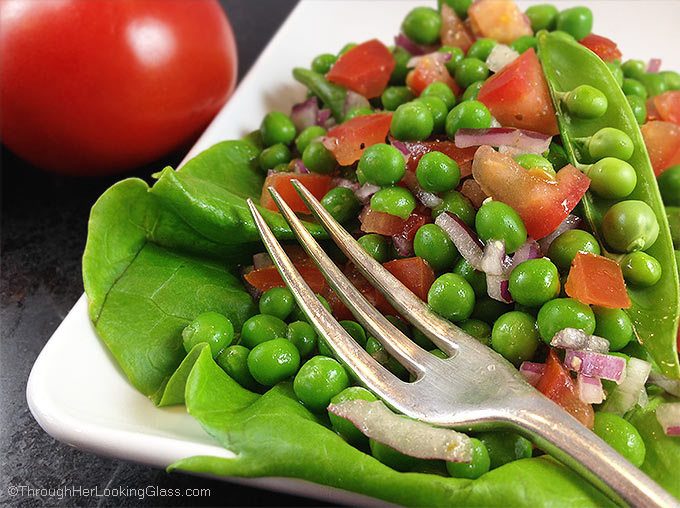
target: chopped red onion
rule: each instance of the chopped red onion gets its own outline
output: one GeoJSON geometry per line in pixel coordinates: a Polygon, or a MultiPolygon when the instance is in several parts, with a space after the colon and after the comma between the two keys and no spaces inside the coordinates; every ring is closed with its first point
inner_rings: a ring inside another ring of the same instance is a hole
{"type": "Polygon", "coordinates": [[[295,173],[304,174],[306,174],[311,173],[300,158],[297,158],[292,161],[293,168],[295,173]]]}
{"type": "Polygon", "coordinates": [[[545,364],[538,363],[525,361],[520,365],[519,371],[522,376],[527,380],[527,382],[533,386],[536,386],[543,373],[545,368],[545,364]]]}
{"type": "Polygon", "coordinates": [[[403,142],[394,138],[390,135],[388,139],[391,145],[397,149],[402,155],[405,161],[408,162],[411,152],[406,144],[403,142]]]}
{"type": "Polygon", "coordinates": [[[343,111],[346,116],[349,110],[355,107],[370,107],[369,101],[363,96],[353,91],[348,89],[345,98],[344,110],[343,111]]]}
{"type": "Polygon", "coordinates": [[[644,408],[645,407],[649,404],[649,399],[645,386],[643,386],[640,391],[639,394],[637,401],[637,405],[644,408]]]}
{"type": "Polygon", "coordinates": [[[658,406],[656,410],[656,416],[659,423],[663,429],[665,434],[671,436],[680,436],[680,402],[673,402],[671,403],[663,403],[658,406]]]}
{"type": "Polygon", "coordinates": [[[625,371],[625,377],[618,387],[611,392],[601,409],[604,411],[613,413],[622,416],[632,408],[640,399],[640,393],[644,386],[651,369],[651,363],[632,357],[628,361],[625,371]]]}
{"type": "Polygon", "coordinates": [[[542,257],[540,249],[536,241],[529,237],[525,243],[513,254],[512,259],[511,269],[513,269],[523,262],[526,261],[542,257]]]}
{"type": "Polygon", "coordinates": [[[580,228],[583,222],[581,218],[570,213],[559,226],[552,232],[538,241],[541,250],[543,255],[547,255],[548,250],[551,244],[554,240],[556,238],[566,231],[580,228]]]}
{"type": "Polygon", "coordinates": [[[502,126],[502,124],[493,116],[491,116],[490,128],[501,128],[502,126]]]}
{"type": "Polygon", "coordinates": [[[424,459],[435,459],[453,462],[468,462],[472,461],[473,446],[472,442],[468,436],[450,429],[439,428],[395,414],[381,401],[369,401],[357,399],[328,405],[328,411],[342,418],[349,420],[366,436],[409,456],[424,459]]]}
{"type": "Polygon", "coordinates": [[[355,191],[355,194],[360,203],[364,204],[368,204],[372,195],[379,191],[381,187],[370,183],[364,183],[359,189],[355,191]]]}
{"type": "Polygon", "coordinates": [[[501,276],[507,279],[511,265],[511,259],[505,252],[505,245],[503,240],[490,240],[485,246],[481,263],[481,270],[485,272],[488,275],[492,275],[501,276]]]}
{"type": "Polygon", "coordinates": [[[320,109],[317,114],[316,124],[323,127],[327,129],[334,124],[334,120],[331,116],[331,109],[320,109]]]}
{"type": "Polygon", "coordinates": [[[475,209],[477,210],[481,207],[484,200],[488,198],[488,197],[481,188],[474,178],[468,178],[463,182],[460,193],[468,199],[469,199],[475,209]]]}
{"type": "Polygon", "coordinates": [[[344,178],[334,178],[331,183],[333,188],[338,187],[348,188],[349,189],[356,193],[361,187],[361,184],[344,178]]]}
{"type": "Polygon", "coordinates": [[[433,48],[425,46],[418,45],[414,43],[403,33],[399,33],[399,35],[395,37],[395,46],[401,47],[407,51],[412,55],[423,55],[431,52],[433,48]]]}
{"type": "Polygon", "coordinates": [[[487,294],[492,299],[506,303],[512,303],[514,300],[509,291],[509,282],[506,275],[495,275],[486,273],[487,294]]]}
{"type": "Polygon", "coordinates": [[[253,268],[256,270],[269,267],[269,266],[273,266],[273,262],[271,258],[267,252],[260,252],[262,253],[257,253],[253,255],[253,268]]]}
{"type": "Polygon", "coordinates": [[[486,59],[486,64],[490,71],[494,72],[494,73],[499,71],[504,67],[519,57],[519,53],[507,45],[501,44],[496,44],[486,59]]]}
{"type": "Polygon", "coordinates": [[[587,404],[599,404],[603,402],[605,395],[600,378],[588,376],[580,373],[577,376],[577,392],[581,401],[587,404]]]}
{"type": "Polygon", "coordinates": [[[457,216],[449,212],[443,212],[435,220],[435,224],[442,228],[449,236],[459,252],[468,262],[472,267],[479,270],[482,262],[484,245],[475,232],[471,229],[457,216]]]}
{"type": "Polygon", "coordinates": [[[317,96],[313,96],[303,102],[293,105],[291,112],[290,117],[295,126],[297,131],[300,132],[306,128],[317,124],[319,110],[317,96]]]}
{"type": "Polygon", "coordinates": [[[654,385],[658,386],[664,390],[668,393],[680,398],[680,380],[672,380],[655,371],[651,371],[648,378],[648,382],[654,385]]]}
{"type": "Polygon", "coordinates": [[[503,146],[508,146],[524,150],[524,153],[529,153],[540,154],[548,150],[552,137],[536,132],[520,129],[497,127],[493,127],[486,129],[479,129],[463,128],[458,130],[455,135],[455,143],[457,147],[462,148],[476,146],[489,145],[498,147],[503,146]]]}
{"type": "Polygon", "coordinates": [[[625,377],[626,365],[626,360],[621,357],[586,351],[568,349],[566,353],[565,360],[565,366],[569,369],[588,376],[601,378],[615,381],[620,384],[625,377]]]}
{"type": "Polygon", "coordinates": [[[652,58],[651,60],[650,58],[646,71],[648,73],[658,73],[660,69],[662,64],[662,60],[659,58],[652,58]]]}
{"type": "Polygon", "coordinates": [[[426,57],[430,57],[442,64],[444,64],[450,61],[452,57],[452,53],[435,51],[424,55],[419,55],[411,57],[407,63],[407,68],[411,68],[416,67],[421,60],[426,57]]]}
{"type": "Polygon", "coordinates": [[[397,234],[392,236],[393,244],[399,256],[406,257],[410,257],[414,256],[414,252],[413,241],[408,239],[403,236],[397,234]]]}
{"type": "Polygon", "coordinates": [[[551,341],[550,345],[557,348],[579,350],[605,354],[609,352],[610,343],[607,339],[594,335],[587,334],[581,330],[573,328],[565,328],[556,333],[551,341]]]}

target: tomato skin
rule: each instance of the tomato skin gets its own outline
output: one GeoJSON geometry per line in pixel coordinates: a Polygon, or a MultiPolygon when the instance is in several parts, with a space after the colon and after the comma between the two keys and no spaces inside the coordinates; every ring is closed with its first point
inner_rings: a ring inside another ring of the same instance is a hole
{"type": "Polygon", "coordinates": [[[615,42],[605,37],[592,33],[578,42],[592,51],[600,57],[604,62],[610,62],[622,59],[622,54],[615,42]]]}
{"type": "MultiPolygon", "coordinates": [[[[252,271],[244,275],[245,280],[260,291],[266,291],[275,287],[286,287],[282,278],[275,266],[271,266],[261,269],[252,271]]],[[[307,262],[295,263],[295,267],[313,292],[318,293],[322,291],[326,285],[326,281],[318,268],[311,262],[307,262]]]]}
{"type": "Polygon", "coordinates": [[[581,401],[578,396],[575,389],[574,383],[569,373],[560,360],[554,349],[551,349],[543,372],[535,388],[557,404],[587,427],[592,429],[594,421],[594,412],[592,406],[581,401]]]}
{"type": "Polygon", "coordinates": [[[321,200],[330,189],[332,180],[329,175],[323,175],[312,173],[307,174],[291,173],[277,173],[267,176],[263,185],[260,203],[262,207],[275,211],[279,211],[268,190],[269,186],[273,186],[294,212],[311,213],[293,187],[291,180],[296,179],[310,191],[316,199],[321,200]]]}
{"type": "Polygon", "coordinates": [[[395,67],[395,61],[393,55],[385,45],[376,39],[372,39],[353,48],[341,56],[326,75],[328,80],[346,87],[368,98],[379,97],[384,90],[395,67]]]}
{"type": "Polygon", "coordinates": [[[338,163],[344,166],[352,164],[360,158],[366,148],[377,143],[384,143],[392,120],[392,113],[377,113],[375,114],[358,116],[342,123],[328,132],[324,144],[335,156],[338,163]]]}
{"type": "Polygon", "coordinates": [[[648,113],[648,117],[650,116],[650,112],[655,115],[657,119],[668,122],[671,122],[680,125],[680,91],[668,91],[664,93],[651,98],[647,100],[648,113]]]}
{"type": "Polygon", "coordinates": [[[486,105],[493,116],[505,127],[513,127],[531,130],[548,135],[555,135],[559,133],[555,112],[551,100],[547,84],[539,61],[532,47],[511,63],[489,78],[480,89],[478,100],[486,105]]]}
{"type": "Polygon", "coordinates": [[[0,56],[3,78],[0,82],[0,118],[3,143],[18,155],[35,165],[56,172],[85,175],[114,173],[153,161],[197,136],[227,100],[235,85],[237,66],[235,41],[229,21],[217,2],[212,0],[189,2],[174,0],[99,0],[95,2],[74,0],[20,0],[0,3],[0,56]]]}
{"type": "Polygon", "coordinates": [[[610,308],[629,308],[631,303],[627,293],[623,276],[620,265],[616,262],[603,256],[578,251],[572,263],[565,286],[566,295],[589,305],[595,305],[610,308]]]}
{"type": "Polygon", "coordinates": [[[486,37],[494,39],[503,44],[509,44],[519,37],[533,34],[529,20],[521,11],[514,0],[477,0],[470,5],[468,12],[473,32],[480,37],[486,37]]]}
{"type": "Polygon", "coordinates": [[[407,85],[416,95],[420,95],[425,88],[432,83],[437,82],[443,82],[451,89],[455,96],[459,96],[462,91],[456,82],[451,76],[445,65],[436,58],[430,55],[425,55],[419,61],[414,69],[408,73],[406,80],[407,85]]]}
{"type": "Polygon", "coordinates": [[[671,122],[657,121],[650,121],[641,126],[641,130],[650,159],[652,165],[656,176],[668,168],[675,165],[680,164],[680,126],[671,122]]]}
{"type": "Polygon", "coordinates": [[[441,2],[441,9],[442,25],[440,35],[442,45],[460,48],[466,54],[474,42],[475,38],[470,31],[465,23],[458,17],[453,9],[447,3],[441,2]]]}

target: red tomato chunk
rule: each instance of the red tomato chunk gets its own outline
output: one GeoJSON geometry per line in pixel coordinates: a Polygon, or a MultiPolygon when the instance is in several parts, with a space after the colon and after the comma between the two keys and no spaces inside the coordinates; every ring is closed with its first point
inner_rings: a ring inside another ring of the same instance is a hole
{"type": "Polygon", "coordinates": [[[358,116],[341,124],[327,132],[327,140],[324,144],[334,155],[339,164],[345,166],[350,165],[359,160],[365,149],[375,144],[384,142],[389,131],[393,113],[379,113],[375,114],[358,116]]]}
{"type": "Polygon", "coordinates": [[[578,300],[582,303],[610,308],[629,308],[631,303],[627,293],[620,265],[611,259],[590,253],[578,252],[572,263],[565,287],[567,295],[578,300]]]}
{"type": "Polygon", "coordinates": [[[357,46],[348,51],[339,58],[325,77],[330,81],[346,87],[368,98],[379,97],[384,90],[395,67],[395,61],[389,49],[377,39],[373,39],[357,46]]]}
{"type": "Polygon", "coordinates": [[[615,42],[605,37],[591,33],[591,34],[579,41],[579,43],[592,51],[600,57],[604,62],[610,62],[621,59],[622,55],[615,42]]]}
{"type": "Polygon", "coordinates": [[[670,122],[656,121],[651,121],[641,126],[641,130],[649,155],[656,176],[669,167],[680,164],[680,126],[670,122]]]}
{"type": "Polygon", "coordinates": [[[263,207],[274,211],[278,210],[268,190],[269,185],[274,187],[286,202],[295,212],[310,213],[310,211],[292,186],[291,180],[296,179],[300,181],[318,200],[321,200],[330,189],[332,180],[330,176],[311,173],[307,174],[291,173],[275,173],[267,177],[263,185],[260,203],[263,207]]]}

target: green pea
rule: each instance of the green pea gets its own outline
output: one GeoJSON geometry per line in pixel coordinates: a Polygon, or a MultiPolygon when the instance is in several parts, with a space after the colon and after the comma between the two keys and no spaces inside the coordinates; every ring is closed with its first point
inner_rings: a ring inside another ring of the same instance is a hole
{"type": "Polygon", "coordinates": [[[481,320],[468,318],[470,319],[463,320],[457,323],[458,326],[467,333],[487,346],[490,345],[491,334],[492,330],[489,324],[481,320]]]}
{"type": "Polygon", "coordinates": [[[302,154],[307,146],[315,139],[325,135],[328,132],[323,127],[314,125],[306,128],[296,137],[295,144],[297,149],[300,154],[302,154]]]}
{"type": "Polygon", "coordinates": [[[602,337],[608,340],[610,344],[610,351],[618,351],[624,348],[632,339],[634,335],[633,328],[631,321],[627,314],[621,309],[612,309],[598,306],[594,306],[593,309],[596,321],[595,335],[602,337]]]}
{"type": "Polygon", "coordinates": [[[276,173],[284,173],[291,172],[291,170],[288,163],[280,163],[270,170],[276,173]]]}
{"type": "Polygon", "coordinates": [[[657,181],[663,201],[666,206],[680,206],[680,164],[665,169],[657,178],[657,181]]]}
{"type": "Polygon", "coordinates": [[[503,314],[513,309],[512,306],[503,302],[496,300],[485,295],[478,298],[478,299],[471,317],[492,324],[503,314]]]}
{"type": "Polygon", "coordinates": [[[273,168],[279,164],[284,163],[288,163],[291,159],[292,156],[289,148],[285,144],[277,143],[262,150],[259,157],[259,163],[262,170],[266,171],[273,168]]]}
{"type": "Polygon", "coordinates": [[[538,32],[540,30],[554,30],[557,24],[558,10],[553,4],[541,4],[528,7],[525,12],[526,15],[529,19],[531,26],[533,32],[538,32]]]}
{"type": "Polygon", "coordinates": [[[662,273],[662,267],[658,260],[649,254],[639,251],[635,251],[624,256],[620,263],[623,275],[626,281],[637,286],[648,287],[655,285],[660,280],[662,273]]]}
{"type": "Polygon", "coordinates": [[[521,263],[512,270],[509,281],[509,291],[515,301],[523,305],[533,307],[542,305],[549,300],[558,296],[560,288],[559,274],[556,266],[547,258],[529,260],[521,263]]]}
{"type": "Polygon", "coordinates": [[[299,352],[301,357],[305,357],[310,355],[317,345],[317,335],[313,327],[307,321],[294,321],[288,325],[286,338],[295,345],[299,352]]]}
{"type": "Polygon", "coordinates": [[[275,144],[280,143],[287,145],[291,143],[296,138],[296,129],[291,119],[285,114],[279,111],[272,111],[265,116],[260,127],[260,132],[265,148],[275,144]]]}
{"type": "Polygon", "coordinates": [[[454,76],[457,83],[462,87],[466,88],[475,82],[485,80],[489,75],[489,70],[485,62],[477,58],[466,57],[457,65],[454,76]]]}
{"type": "Polygon", "coordinates": [[[647,114],[645,100],[640,97],[636,95],[626,95],[626,99],[627,99],[638,125],[641,125],[645,123],[647,114]]]}
{"type": "Polygon", "coordinates": [[[537,49],[537,40],[535,36],[529,35],[525,35],[517,38],[510,44],[510,48],[516,51],[521,54],[532,48],[537,49]]]}
{"type": "Polygon", "coordinates": [[[644,73],[639,79],[645,87],[647,91],[648,97],[653,97],[662,94],[667,91],[667,87],[666,82],[663,77],[659,74],[655,73],[644,73]]]}
{"type": "Polygon", "coordinates": [[[361,204],[352,190],[344,187],[335,187],[328,192],[321,200],[322,205],[331,215],[334,219],[340,223],[344,223],[356,218],[361,208],[361,204]]]}
{"type": "Polygon", "coordinates": [[[436,271],[440,271],[450,267],[453,263],[458,255],[456,248],[448,235],[437,224],[425,224],[418,229],[414,237],[413,246],[415,255],[423,259],[436,271]]]}
{"type": "Polygon", "coordinates": [[[624,75],[622,70],[618,62],[605,62],[605,64],[608,68],[617,84],[621,87],[623,86],[624,75]]]}
{"type": "Polygon", "coordinates": [[[247,359],[247,365],[251,375],[259,383],[266,386],[272,386],[296,373],[300,364],[300,355],[297,349],[293,343],[284,338],[277,338],[256,345],[249,353],[247,359]]]}
{"type": "Polygon", "coordinates": [[[548,250],[548,256],[559,269],[568,269],[576,255],[579,251],[599,255],[601,252],[599,244],[592,234],[586,231],[576,229],[566,231],[553,240],[548,250]]]}
{"type": "Polygon", "coordinates": [[[620,159],[612,157],[605,157],[589,167],[586,173],[591,180],[590,189],[601,197],[611,199],[620,199],[626,197],[632,193],[637,184],[637,175],[634,168],[628,163],[620,159]]]}
{"type": "Polygon", "coordinates": [[[261,314],[266,314],[274,316],[284,321],[295,307],[295,300],[292,294],[287,288],[281,287],[275,287],[264,292],[261,297],[259,303],[259,309],[261,314]]]}
{"type": "Polygon", "coordinates": [[[489,455],[490,463],[490,469],[494,469],[510,462],[532,456],[532,445],[528,440],[514,433],[508,432],[485,432],[481,433],[477,433],[477,437],[486,447],[489,455]]]}
{"type": "Polygon", "coordinates": [[[629,252],[637,250],[646,250],[656,241],[659,231],[659,224],[653,211],[646,202],[635,200],[627,200],[615,204],[606,212],[602,224],[602,230],[605,241],[615,252],[629,252]]]}
{"type": "Polygon", "coordinates": [[[673,71],[662,71],[658,73],[665,80],[667,90],[680,90],[680,73],[673,71]]]}
{"type": "Polygon", "coordinates": [[[472,437],[473,451],[472,460],[468,463],[464,463],[446,462],[446,468],[450,475],[455,478],[459,478],[476,479],[490,470],[490,460],[488,452],[485,445],[478,439],[472,437]]]}
{"type": "MultiPolygon", "coordinates": [[[[329,412],[328,414],[333,429],[347,440],[351,444],[356,446],[368,443],[368,438],[358,430],[353,423],[346,419],[329,412]]],[[[365,388],[356,386],[346,388],[329,400],[333,404],[339,404],[343,402],[355,400],[364,400],[372,402],[378,400],[375,396],[365,388]]]]}
{"type": "Polygon", "coordinates": [[[462,276],[452,273],[445,273],[436,279],[432,285],[428,293],[428,303],[433,310],[442,316],[454,322],[461,321],[470,317],[475,305],[475,296],[474,291],[468,282],[462,276]]]}
{"type": "Polygon", "coordinates": [[[434,44],[438,40],[442,22],[440,14],[435,9],[428,7],[416,7],[409,12],[402,23],[402,31],[411,41],[417,44],[426,45],[434,44]]]}
{"type": "Polygon", "coordinates": [[[647,98],[647,93],[646,89],[642,83],[637,80],[630,78],[625,78],[623,81],[622,89],[625,95],[634,95],[638,96],[644,100],[648,99],[647,98]]]}
{"type": "Polygon", "coordinates": [[[387,187],[378,191],[371,197],[370,204],[371,208],[376,211],[387,213],[394,215],[403,219],[407,219],[415,208],[416,204],[415,198],[408,190],[401,187],[387,187]]]}
{"type": "Polygon", "coordinates": [[[448,112],[446,105],[442,100],[434,96],[428,97],[421,97],[415,99],[415,102],[419,102],[425,104],[429,109],[433,119],[433,133],[437,134],[443,132],[445,128],[445,123],[448,112]]]}
{"type": "Polygon", "coordinates": [[[383,186],[393,185],[400,181],[405,172],[405,160],[401,153],[394,146],[383,143],[377,143],[367,148],[362,155],[359,161],[358,168],[361,172],[368,182],[378,185],[383,186]]]}
{"type": "Polygon", "coordinates": [[[415,94],[406,86],[390,86],[385,89],[381,96],[381,103],[386,110],[392,111],[396,110],[399,106],[408,102],[415,98],[415,94]]]}
{"type": "Polygon", "coordinates": [[[556,333],[565,328],[574,328],[579,329],[588,334],[593,334],[596,324],[594,315],[590,307],[576,300],[569,298],[558,298],[549,301],[543,305],[539,311],[537,318],[537,323],[541,338],[549,345],[556,333]]]}
{"type": "Polygon", "coordinates": [[[287,333],[287,326],[285,322],[277,317],[265,314],[258,314],[248,319],[243,325],[241,332],[241,343],[250,349],[252,349],[259,344],[273,339],[285,337],[287,333]]]}
{"type": "Polygon", "coordinates": [[[338,323],[352,336],[355,341],[363,347],[365,347],[367,341],[367,337],[363,327],[354,321],[347,320],[343,320],[338,323]]]}
{"type": "Polygon", "coordinates": [[[389,250],[388,239],[378,234],[371,233],[361,236],[357,241],[371,256],[379,262],[383,263],[389,260],[389,250]]]}
{"type": "Polygon", "coordinates": [[[475,100],[462,102],[453,108],[449,113],[446,120],[446,133],[450,138],[454,138],[457,131],[461,128],[488,128],[491,124],[491,114],[484,104],[475,100]]]}
{"type": "Polygon", "coordinates": [[[524,361],[531,359],[539,345],[540,339],[535,320],[531,315],[521,312],[515,311],[511,311],[500,316],[493,326],[491,337],[491,342],[492,348],[517,367],[524,361]]]}
{"type": "Polygon", "coordinates": [[[606,96],[598,89],[589,85],[581,85],[564,95],[563,100],[569,113],[579,118],[590,119],[598,118],[604,115],[607,110],[608,104],[606,96]]]}
{"type": "Polygon", "coordinates": [[[293,389],[299,400],[310,410],[317,413],[325,410],[330,403],[331,398],[337,395],[349,386],[349,377],[346,371],[335,359],[324,356],[315,356],[302,365],[293,382],[293,389]]]}
{"type": "Polygon", "coordinates": [[[646,453],[646,448],[643,440],[636,428],[624,418],[614,414],[601,411],[597,411],[594,416],[594,422],[593,431],[608,444],[637,467],[642,466],[646,453]]]}
{"type": "Polygon", "coordinates": [[[493,49],[498,43],[496,40],[488,38],[479,38],[472,44],[467,53],[467,58],[476,58],[484,62],[486,60],[493,49]]]}
{"type": "Polygon", "coordinates": [[[478,211],[475,220],[476,229],[478,234],[485,242],[492,239],[497,240],[504,240],[505,244],[505,249],[507,253],[512,253],[525,243],[527,236],[527,232],[522,220],[518,213],[512,208],[506,204],[499,201],[491,201],[482,205],[478,211]]]}
{"type": "Polygon", "coordinates": [[[330,173],[336,169],[337,163],[333,154],[319,141],[312,141],[306,147],[302,155],[302,161],[309,171],[321,174],[326,174],[330,173]]]}
{"type": "MultiPolygon", "coordinates": [[[[457,66],[465,57],[465,55],[461,48],[448,46],[443,46],[436,51],[441,52],[449,53],[451,57],[449,61],[445,63],[446,68],[451,76],[455,75],[455,70],[457,66]]],[[[450,109],[453,105],[450,105],[449,108],[450,109]]]]}
{"type": "Polygon", "coordinates": [[[204,342],[209,344],[211,351],[212,357],[216,358],[220,351],[225,347],[230,345],[234,337],[234,329],[230,320],[223,315],[216,312],[207,312],[199,315],[186,327],[182,331],[183,346],[187,354],[196,345],[204,342]]]}
{"type": "MultiPolygon", "coordinates": [[[[302,310],[297,304],[289,316],[289,321],[293,322],[294,321],[307,321],[307,317],[302,310]]],[[[317,298],[328,311],[328,312],[332,313],[332,309],[327,301],[322,295],[316,294],[317,298]]]]}
{"type": "Polygon", "coordinates": [[[592,31],[593,21],[592,11],[586,7],[573,7],[562,11],[558,14],[557,21],[557,29],[568,33],[573,36],[576,40],[581,40],[588,36],[592,31]]]}
{"type": "Polygon", "coordinates": [[[317,56],[312,60],[311,65],[311,70],[320,74],[326,74],[332,67],[335,63],[338,58],[334,55],[329,53],[325,53],[317,56]]]}
{"type": "Polygon", "coordinates": [[[479,93],[481,88],[484,84],[484,81],[478,81],[473,83],[466,88],[461,97],[461,102],[466,101],[477,101],[479,93]]]}
{"type": "Polygon", "coordinates": [[[459,183],[461,174],[459,166],[456,162],[444,153],[436,151],[432,151],[423,155],[418,163],[416,170],[416,176],[421,187],[427,191],[436,193],[448,191],[454,189],[459,183]]]}
{"type": "Polygon", "coordinates": [[[438,8],[441,12],[442,5],[445,4],[449,5],[455,12],[458,17],[462,20],[465,20],[468,16],[468,9],[471,4],[473,0],[438,0],[438,8]]]}
{"type": "Polygon", "coordinates": [[[442,82],[434,82],[424,88],[420,95],[420,98],[427,97],[436,97],[444,102],[448,111],[455,105],[456,101],[455,95],[449,86],[442,82]]]}
{"type": "Polygon", "coordinates": [[[409,71],[408,65],[407,65],[412,56],[408,51],[401,47],[396,47],[392,52],[395,62],[395,66],[390,76],[389,81],[389,85],[404,85],[406,77],[409,71]]]}
{"type": "Polygon", "coordinates": [[[444,212],[449,212],[455,214],[469,226],[473,228],[475,220],[476,212],[473,206],[467,197],[463,196],[460,192],[453,190],[446,192],[441,196],[442,203],[434,208],[432,211],[432,216],[434,220],[440,214],[444,212]]]}
{"type": "Polygon", "coordinates": [[[618,129],[610,127],[606,127],[597,131],[590,139],[588,143],[588,148],[590,156],[596,161],[605,157],[614,157],[626,161],[631,157],[634,150],[633,142],[627,134],[618,129]]]}
{"type": "Polygon", "coordinates": [[[461,257],[454,266],[452,272],[461,276],[471,285],[477,298],[481,298],[487,295],[486,275],[481,271],[474,269],[464,257],[461,257]]]}
{"type": "Polygon", "coordinates": [[[398,362],[394,357],[390,356],[379,341],[373,337],[368,337],[366,344],[366,351],[396,376],[401,379],[408,379],[409,374],[405,367],[398,362]]]}
{"type": "Polygon", "coordinates": [[[547,159],[539,155],[527,153],[528,154],[522,154],[514,157],[515,162],[516,162],[521,166],[527,169],[538,168],[542,169],[554,176],[556,173],[554,168],[551,162],[547,159]]]}
{"type": "Polygon", "coordinates": [[[554,169],[555,168],[560,169],[569,163],[566,153],[563,147],[555,142],[551,142],[548,153],[545,158],[550,161],[554,169]]]}
{"type": "Polygon", "coordinates": [[[434,127],[434,120],[428,106],[420,102],[412,101],[399,106],[394,113],[391,121],[390,130],[392,134],[396,139],[404,141],[413,141],[422,140],[430,136],[434,127]]]}
{"type": "Polygon", "coordinates": [[[350,43],[345,44],[338,53],[338,58],[357,46],[357,43],[352,42],[348,42],[350,43]]]}
{"type": "Polygon", "coordinates": [[[412,331],[412,338],[414,342],[424,349],[429,351],[435,347],[428,337],[421,331],[413,326],[412,331]]]}
{"type": "Polygon", "coordinates": [[[634,79],[639,81],[641,77],[645,74],[647,65],[644,61],[638,60],[628,60],[623,63],[621,67],[625,77],[628,78],[634,79]]]}
{"type": "Polygon", "coordinates": [[[356,106],[349,109],[345,116],[345,121],[350,120],[358,116],[363,116],[373,114],[374,112],[372,108],[364,106],[356,106]]]}
{"type": "Polygon", "coordinates": [[[235,381],[245,388],[251,390],[256,390],[259,388],[258,384],[251,375],[247,365],[247,360],[250,350],[244,346],[240,345],[231,345],[222,351],[215,360],[218,365],[235,381]]]}

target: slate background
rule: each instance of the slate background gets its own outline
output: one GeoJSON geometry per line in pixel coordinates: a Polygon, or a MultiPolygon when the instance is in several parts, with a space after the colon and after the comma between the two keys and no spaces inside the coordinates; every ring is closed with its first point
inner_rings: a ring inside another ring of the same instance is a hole
{"type": "MultiPolygon", "coordinates": [[[[170,475],[161,470],[82,452],[53,439],[40,428],[30,413],[26,403],[25,388],[31,366],[46,342],[83,291],[80,264],[86,238],[87,219],[91,206],[103,191],[118,180],[131,175],[143,178],[167,165],[176,166],[191,145],[187,146],[149,165],[121,175],[102,178],[77,178],[52,175],[29,165],[2,147],[0,157],[2,204],[0,249],[0,505],[24,507],[59,506],[135,507],[180,506],[328,506],[318,501],[175,473],[170,475]],[[153,497],[142,500],[133,497],[105,498],[37,496],[7,497],[8,485],[25,485],[34,488],[52,488],[79,485],[84,488],[125,486],[129,488],[209,488],[212,496],[200,498],[181,498],[153,497]]],[[[219,0],[232,22],[239,51],[239,79],[243,77],[298,0],[219,0]]]]}

